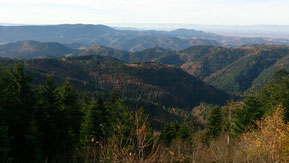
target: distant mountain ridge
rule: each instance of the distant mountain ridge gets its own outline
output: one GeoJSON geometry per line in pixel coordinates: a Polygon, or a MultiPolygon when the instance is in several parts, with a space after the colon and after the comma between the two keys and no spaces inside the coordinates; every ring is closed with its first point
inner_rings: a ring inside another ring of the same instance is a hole
{"type": "MultiPolygon", "coordinates": [[[[118,30],[102,25],[94,25],[72,24],[74,25],[66,24],[62,25],[34,26],[0,26],[0,36],[1,34],[0,42],[6,43],[19,41],[26,40],[33,40],[45,42],[58,42],[64,44],[69,44],[76,43],[88,46],[93,45],[100,45],[128,51],[134,51],[143,50],[147,48],[158,46],[163,46],[164,48],[168,48],[173,45],[182,45],[183,47],[176,46],[172,49],[176,50],[180,50],[194,45],[202,45],[204,44],[217,45],[216,41],[202,39],[197,41],[197,38],[187,39],[182,39],[168,33],[164,31],[140,31],[118,30]],[[139,40],[137,44],[135,44],[135,40],[139,40]]],[[[204,32],[199,32],[204,35],[204,32]]]]}
{"type": "Polygon", "coordinates": [[[103,25],[77,24],[64,24],[62,25],[30,26],[0,26],[0,43],[8,43],[26,40],[32,40],[46,42],[58,42],[64,44],[80,44],[85,46],[98,45],[104,46],[127,51],[140,51],[148,48],[159,47],[178,51],[197,45],[209,45],[232,46],[232,47],[241,46],[247,44],[276,44],[289,45],[289,40],[283,39],[257,38],[235,37],[226,37],[221,35],[190,29],[179,29],[172,31],[160,31],[150,30],[146,31],[126,30],[119,30],[103,25]]]}

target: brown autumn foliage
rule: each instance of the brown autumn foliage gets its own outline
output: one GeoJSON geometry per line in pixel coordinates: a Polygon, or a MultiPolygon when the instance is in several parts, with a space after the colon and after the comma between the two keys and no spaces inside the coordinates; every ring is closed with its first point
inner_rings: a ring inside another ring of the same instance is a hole
{"type": "Polygon", "coordinates": [[[240,145],[241,153],[247,161],[258,162],[289,162],[289,123],[285,124],[283,120],[283,110],[282,106],[278,106],[275,112],[271,116],[267,118],[262,121],[257,121],[257,129],[251,132],[249,132],[243,135],[240,145]]]}
{"type": "Polygon", "coordinates": [[[141,119],[141,118],[136,111],[135,116],[135,127],[131,129],[131,133],[127,139],[123,140],[121,135],[117,135],[117,131],[111,138],[109,138],[105,141],[98,142],[93,146],[87,147],[83,153],[84,162],[88,163],[105,162],[116,162],[137,163],[135,162],[145,163],[158,162],[165,159],[166,155],[166,150],[160,148],[158,144],[157,136],[150,133],[150,129],[147,125],[147,116],[145,119],[141,119]]]}
{"type": "Polygon", "coordinates": [[[234,162],[232,163],[247,162],[289,162],[289,124],[285,124],[283,120],[283,109],[280,105],[272,115],[262,120],[257,122],[257,128],[251,131],[244,134],[239,138],[237,138],[228,143],[227,139],[228,135],[224,134],[219,137],[215,140],[209,144],[203,143],[203,136],[202,131],[197,132],[192,138],[190,142],[183,142],[179,140],[175,140],[172,144],[168,149],[168,156],[166,161],[171,162],[203,162],[207,163],[212,162],[234,162]]]}
{"type": "Polygon", "coordinates": [[[226,162],[230,163],[249,162],[289,162],[289,124],[285,124],[283,120],[283,109],[280,105],[271,116],[257,122],[257,128],[244,134],[239,138],[233,140],[228,143],[228,135],[224,134],[214,140],[209,145],[204,139],[204,131],[198,131],[188,140],[175,139],[168,148],[159,143],[156,135],[152,137],[148,134],[148,128],[146,124],[147,118],[143,121],[138,119],[137,115],[135,116],[136,122],[136,126],[129,137],[128,141],[124,145],[122,142],[117,135],[116,135],[104,142],[100,142],[97,148],[92,148],[86,151],[89,156],[85,162],[123,162],[134,163],[139,162],[143,163],[168,162],[188,162],[197,163],[226,162]]]}

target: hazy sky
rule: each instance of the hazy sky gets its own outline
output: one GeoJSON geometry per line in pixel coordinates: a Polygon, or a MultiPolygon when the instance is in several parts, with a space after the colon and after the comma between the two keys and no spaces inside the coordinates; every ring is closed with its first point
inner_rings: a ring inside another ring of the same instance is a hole
{"type": "Polygon", "coordinates": [[[149,24],[204,24],[227,25],[243,25],[266,24],[270,24],[289,25],[289,0],[0,0],[0,22],[23,24],[52,24],[75,23],[104,24],[110,25],[125,24],[136,24],[140,23],[149,24]]]}

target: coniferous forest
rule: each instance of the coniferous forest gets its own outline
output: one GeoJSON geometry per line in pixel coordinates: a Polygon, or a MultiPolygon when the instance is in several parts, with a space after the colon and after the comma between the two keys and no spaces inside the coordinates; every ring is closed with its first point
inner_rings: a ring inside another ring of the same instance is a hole
{"type": "Polygon", "coordinates": [[[120,92],[116,87],[109,93],[94,93],[76,90],[68,77],[60,85],[56,83],[53,75],[48,75],[42,83],[35,83],[33,77],[24,64],[20,62],[9,66],[1,67],[0,86],[0,133],[0,150],[1,162],[162,162],[262,162],[289,161],[289,86],[289,72],[284,69],[277,70],[266,85],[255,93],[236,101],[232,98],[223,105],[213,105],[202,103],[191,111],[174,108],[164,108],[168,113],[179,118],[175,121],[156,119],[163,122],[161,127],[151,125],[150,113],[143,107],[133,107],[127,99],[121,96],[120,92]]]}

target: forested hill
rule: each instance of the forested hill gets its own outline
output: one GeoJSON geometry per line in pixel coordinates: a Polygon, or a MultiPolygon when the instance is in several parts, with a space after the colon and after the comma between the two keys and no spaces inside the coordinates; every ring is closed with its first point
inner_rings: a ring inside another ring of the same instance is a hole
{"type": "Polygon", "coordinates": [[[285,46],[275,45],[256,45],[253,47],[249,46],[240,48],[233,48],[211,47],[201,46],[193,47],[182,52],[188,55],[190,58],[186,63],[182,65],[182,69],[198,77],[219,88],[231,93],[242,93],[258,89],[268,82],[274,72],[282,68],[288,68],[289,47],[285,46]]]}
{"type": "MultiPolygon", "coordinates": [[[[171,107],[177,107],[190,109],[195,106],[203,102],[214,104],[224,104],[229,97],[229,95],[224,92],[213,87],[187,73],[178,67],[149,62],[136,64],[128,64],[113,58],[94,55],[87,55],[89,56],[69,57],[53,58],[33,59],[24,61],[25,67],[33,77],[36,83],[43,83],[47,76],[52,74],[58,84],[65,80],[68,76],[77,89],[93,93],[97,91],[108,92],[112,91],[114,87],[117,87],[122,96],[128,99],[139,99],[162,106],[171,107]]],[[[16,62],[16,60],[10,59],[1,59],[0,61],[2,65],[10,65],[16,62]]]]}
{"type": "Polygon", "coordinates": [[[26,40],[28,41],[20,41],[18,42],[1,45],[0,46],[0,56],[3,57],[22,58],[26,58],[45,57],[49,56],[54,57],[60,57],[69,54],[77,50],[73,50],[59,43],[53,42],[46,42],[44,43],[31,40],[26,40]]]}
{"type": "MultiPolygon", "coordinates": [[[[207,100],[215,89],[187,74],[173,82],[180,82],[170,91],[171,82],[166,83],[159,78],[174,80],[174,78],[163,76],[178,73],[183,75],[183,71],[172,66],[161,65],[156,63],[126,64],[110,57],[92,56],[83,56],[79,57],[64,57],[57,59],[35,59],[16,64],[19,60],[5,59],[0,59],[0,118],[0,162],[43,162],[140,162],[144,160],[151,163],[158,159],[162,162],[168,162],[172,160],[179,162],[186,160],[190,162],[212,162],[217,161],[234,162],[245,161],[260,162],[266,160],[266,162],[288,162],[289,128],[289,108],[288,97],[289,72],[283,69],[276,72],[270,82],[254,95],[249,96],[241,103],[230,100],[223,107],[203,104],[199,108],[186,113],[176,108],[154,108],[151,102],[147,101],[143,109],[128,107],[115,89],[110,95],[104,94],[93,95],[97,85],[103,92],[105,83],[109,81],[119,87],[123,84],[133,86],[135,77],[141,73],[145,75],[137,80],[148,83],[149,90],[141,90],[148,94],[161,95],[153,86],[157,86],[164,91],[175,93],[174,89],[186,93],[180,85],[185,85],[184,80],[194,83],[197,89],[190,89],[190,85],[186,85],[187,91],[194,91],[203,98],[202,92],[207,93],[207,100]],[[172,121],[165,124],[160,132],[156,132],[150,126],[151,122],[163,122],[167,120],[172,121]],[[205,128],[200,128],[196,120],[205,120],[205,128]],[[90,91],[85,94],[74,89],[74,87],[90,91]],[[71,80],[62,81],[66,76],[71,76],[71,80]],[[120,74],[116,80],[113,76],[116,72],[120,74]],[[185,118],[177,122],[177,118],[182,117],[182,113],[185,118]],[[211,89],[207,91],[203,89],[204,85],[211,89]],[[149,119],[145,112],[150,114],[153,120],[149,119]],[[122,79],[130,77],[125,84],[122,79]],[[15,65],[12,68],[2,67],[15,65]],[[216,157],[215,153],[221,155],[216,157]],[[34,82],[30,77],[34,77],[34,82]],[[105,79],[99,81],[95,79],[105,79]],[[267,142],[271,142],[270,147],[267,142]],[[49,77],[45,77],[52,73],[49,77]]],[[[215,99],[221,98],[222,94],[215,94],[215,99]]],[[[142,101],[142,97],[138,97],[137,102],[142,101]]],[[[149,100],[154,100],[154,96],[149,100]]]]}
{"type": "Polygon", "coordinates": [[[185,71],[200,79],[205,81],[213,85],[218,88],[233,94],[241,94],[261,88],[270,78],[274,72],[281,68],[289,68],[288,62],[289,52],[289,47],[278,45],[249,45],[238,48],[230,48],[202,45],[204,46],[195,46],[178,52],[161,48],[151,48],[138,52],[130,53],[103,47],[93,48],[88,48],[89,50],[82,51],[81,54],[94,54],[114,57],[130,63],[139,62],[146,62],[150,61],[159,62],[163,64],[174,65],[180,66],[185,71]]]}

